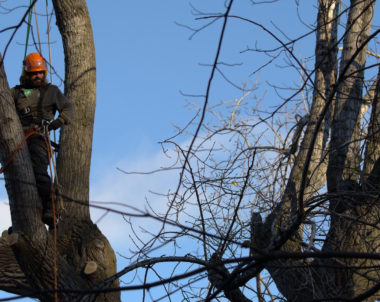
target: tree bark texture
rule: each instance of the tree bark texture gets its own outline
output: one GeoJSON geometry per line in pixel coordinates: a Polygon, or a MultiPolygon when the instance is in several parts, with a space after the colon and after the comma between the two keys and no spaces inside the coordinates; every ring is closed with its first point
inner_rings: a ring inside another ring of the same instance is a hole
{"type": "Polygon", "coordinates": [[[34,291],[30,286],[25,276],[18,263],[10,246],[8,240],[8,232],[4,231],[2,236],[0,239],[0,271],[1,289],[14,294],[25,295],[29,294],[34,291]]]}
{"type": "Polygon", "coordinates": [[[337,192],[340,188],[345,189],[345,183],[358,182],[359,160],[359,130],[360,122],[358,118],[363,101],[364,67],[366,62],[367,42],[371,27],[374,10],[374,5],[375,1],[371,0],[365,1],[361,0],[351,1],[350,11],[348,18],[346,33],[344,40],[342,58],[340,64],[340,81],[338,84],[337,102],[335,104],[330,147],[330,156],[328,176],[328,184],[329,192],[337,192]]]}
{"type": "Polygon", "coordinates": [[[84,0],[65,0],[63,1],[53,1],[54,8],[56,13],[57,23],[59,29],[62,37],[65,56],[65,95],[74,102],[76,114],[76,119],[74,124],[62,130],[60,140],[64,148],[59,154],[57,161],[58,173],[59,182],[62,188],[62,194],[67,196],[76,201],[80,201],[87,204],[83,205],[67,200],[65,206],[71,215],[86,219],[89,217],[89,209],[87,205],[89,198],[89,178],[92,148],[93,132],[93,126],[95,113],[96,99],[96,62],[92,28],[90,19],[86,4],[84,0]]]}

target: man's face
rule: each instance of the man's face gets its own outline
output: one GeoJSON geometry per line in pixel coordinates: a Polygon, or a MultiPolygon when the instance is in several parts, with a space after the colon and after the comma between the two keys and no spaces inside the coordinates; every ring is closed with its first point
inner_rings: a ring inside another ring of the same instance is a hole
{"type": "Polygon", "coordinates": [[[28,73],[29,79],[30,84],[35,87],[39,87],[44,83],[45,77],[45,72],[43,71],[37,71],[35,72],[30,72],[28,73]]]}

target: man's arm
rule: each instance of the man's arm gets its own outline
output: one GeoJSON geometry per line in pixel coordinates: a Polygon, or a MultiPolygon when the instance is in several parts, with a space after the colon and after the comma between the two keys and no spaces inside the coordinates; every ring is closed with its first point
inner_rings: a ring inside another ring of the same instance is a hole
{"type": "Polygon", "coordinates": [[[58,87],[54,86],[53,86],[55,97],[56,106],[59,113],[58,117],[50,123],[49,128],[49,130],[55,130],[59,128],[63,125],[70,124],[74,122],[75,116],[74,106],[72,102],[62,94],[58,87]]]}

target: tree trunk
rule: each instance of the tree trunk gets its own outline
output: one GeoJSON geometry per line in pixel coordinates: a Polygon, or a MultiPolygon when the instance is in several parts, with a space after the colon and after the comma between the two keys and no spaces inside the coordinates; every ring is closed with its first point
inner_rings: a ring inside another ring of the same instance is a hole
{"type": "Polygon", "coordinates": [[[374,10],[374,0],[352,0],[343,48],[340,70],[340,80],[338,88],[337,101],[335,104],[330,146],[331,152],[328,171],[328,188],[330,193],[339,191],[340,189],[345,190],[345,186],[354,182],[358,182],[359,160],[359,142],[360,122],[359,118],[363,100],[364,68],[366,61],[367,44],[366,39],[368,38],[371,27],[374,10]]]}
{"type": "Polygon", "coordinates": [[[89,215],[88,201],[89,197],[89,180],[93,134],[93,129],[96,101],[96,63],[92,27],[85,0],[65,0],[63,1],[53,1],[58,27],[62,37],[65,56],[65,95],[75,103],[76,119],[74,124],[62,129],[60,141],[64,147],[59,153],[57,161],[58,175],[59,182],[62,187],[62,194],[67,196],[76,201],[84,202],[84,205],[66,200],[65,207],[69,212],[71,216],[75,215],[80,219],[88,219],[89,215]]]}

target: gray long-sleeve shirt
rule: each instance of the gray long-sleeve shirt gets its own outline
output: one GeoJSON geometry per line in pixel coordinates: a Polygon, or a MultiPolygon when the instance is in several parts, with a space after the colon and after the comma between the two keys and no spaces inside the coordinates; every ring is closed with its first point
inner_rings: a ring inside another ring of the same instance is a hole
{"type": "Polygon", "coordinates": [[[58,111],[57,121],[58,119],[62,125],[73,123],[75,115],[73,103],[63,95],[57,86],[50,84],[40,88],[33,88],[29,89],[22,86],[17,86],[11,89],[11,93],[15,103],[16,109],[20,118],[24,131],[29,130],[34,124],[36,120],[40,119],[49,121],[53,120],[57,111],[58,111]]]}

